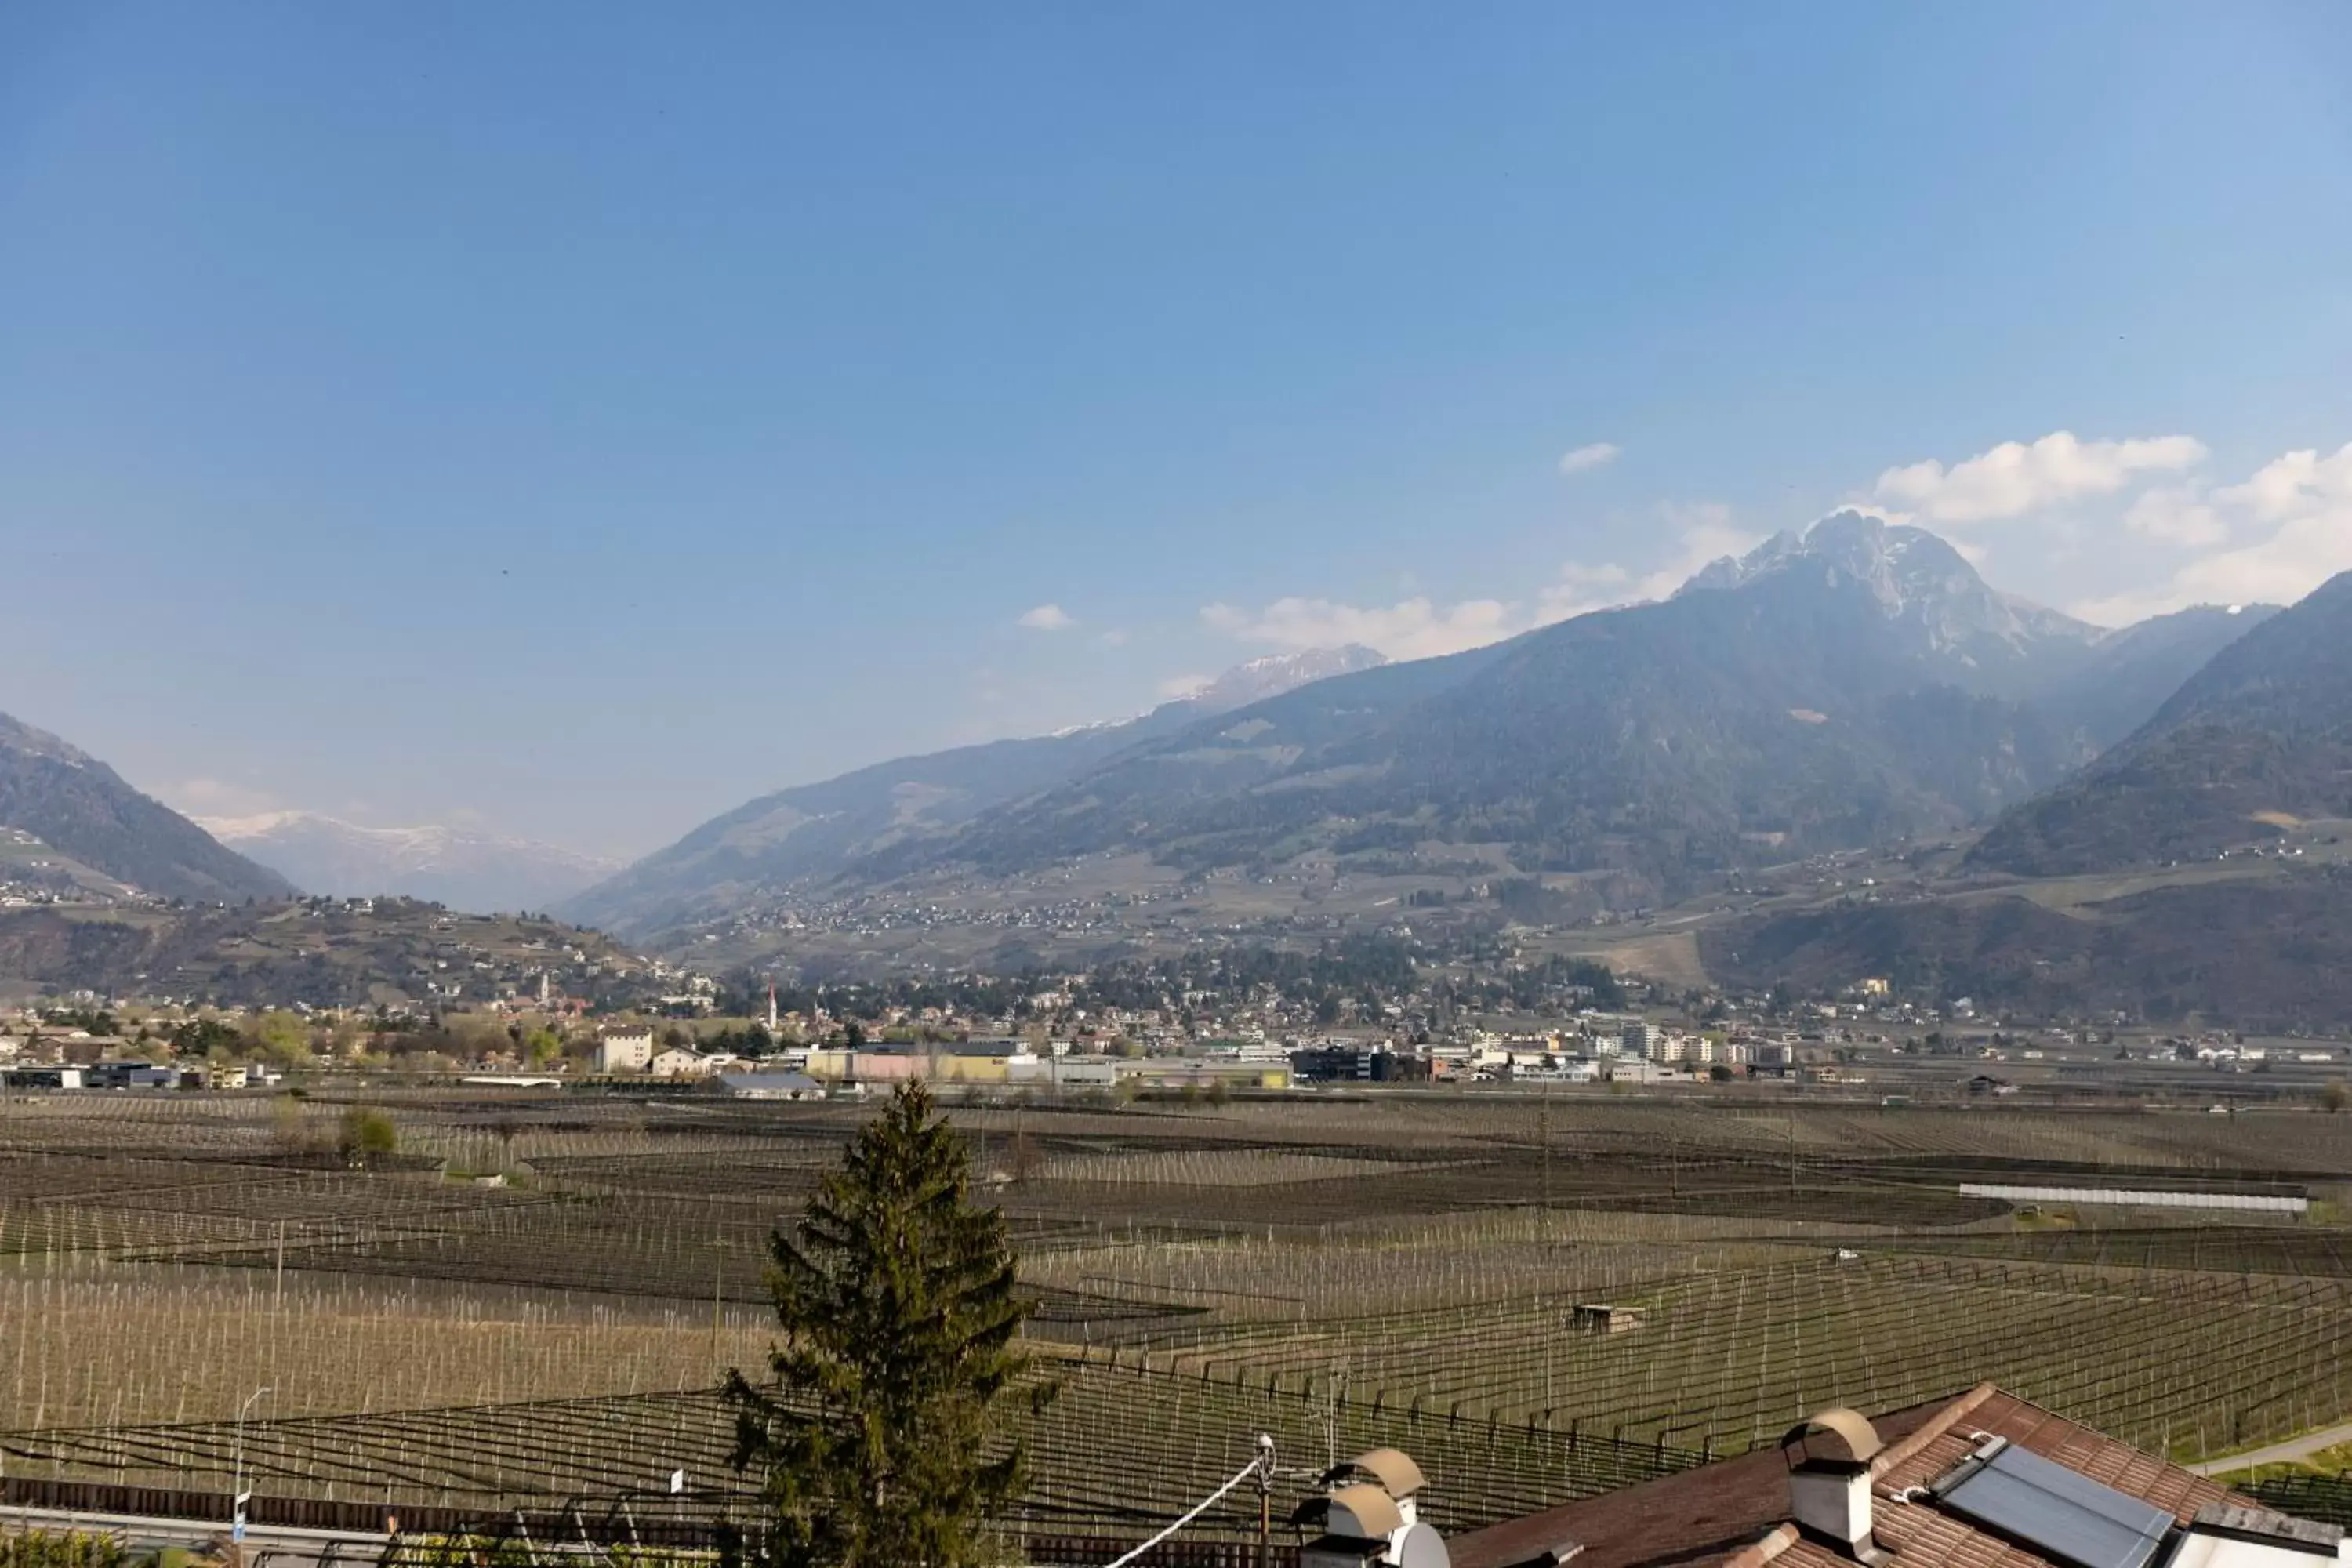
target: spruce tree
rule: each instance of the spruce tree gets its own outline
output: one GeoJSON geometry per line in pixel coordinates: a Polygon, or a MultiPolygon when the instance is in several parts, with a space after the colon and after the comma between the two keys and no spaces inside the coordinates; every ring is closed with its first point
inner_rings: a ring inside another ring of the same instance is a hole
{"type": "Polygon", "coordinates": [[[760,1568],[971,1568],[986,1555],[988,1525],[1026,1485],[1022,1417],[1042,1407],[1051,1389],[1032,1378],[1014,1338],[1034,1305],[1016,1293],[1015,1260],[1001,1213],[971,1203],[967,1153],[919,1082],[908,1082],[860,1132],[792,1230],[774,1233],[770,1279],[783,1341],[770,1355],[772,1385],[758,1386],[731,1372],[725,1394],[737,1414],[736,1467],[761,1479],[757,1518],[723,1534],[722,1559],[760,1568]]]}

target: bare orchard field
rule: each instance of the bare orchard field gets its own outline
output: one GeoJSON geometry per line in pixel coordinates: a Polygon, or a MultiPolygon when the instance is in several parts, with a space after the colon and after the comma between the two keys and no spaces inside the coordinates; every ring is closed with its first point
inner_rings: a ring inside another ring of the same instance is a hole
{"type": "MultiPolygon", "coordinates": [[[[1066,1388],[1035,1436],[1046,1463],[1024,1517],[1040,1527],[1126,1530],[1175,1511],[1239,1468],[1264,1430],[1303,1468],[1353,1445],[1392,1440],[1423,1458],[1444,1518],[1477,1522],[1758,1444],[1815,1407],[1906,1405],[1988,1378],[2126,1437],[2186,1457],[2223,1453],[2352,1416],[2352,1233],[2336,1224],[2352,1172],[2352,1116],[1979,1107],[1911,1110],[1808,1100],[1423,1092],[1181,1104],[969,1104],[950,1111],[1023,1252],[1040,1364],[1066,1388]],[[1979,1182],[2289,1194],[2318,1200],[2310,1218],[2094,1205],[2024,1212],[1958,1190],[1979,1182]],[[1084,1476],[1150,1477],[1122,1492],[1084,1476]]],[[[855,1105],[353,1088],[308,1096],[52,1094],[0,1104],[0,1453],[11,1474],[132,1482],[220,1471],[242,1407],[251,1470],[267,1492],[497,1510],[622,1497],[684,1467],[711,1497],[732,1489],[716,1383],[764,1354],[764,1253],[869,1111],[855,1105]],[[334,1154],[334,1128],[352,1102],[382,1108],[399,1127],[400,1152],[358,1171],[334,1154]]]]}
{"type": "Polygon", "coordinates": [[[206,1421],[231,1415],[257,1387],[271,1390],[254,1408],[264,1418],[666,1391],[711,1384],[726,1367],[758,1357],[769,1336],[756,1311],[723,1313],[714,1335],[712,1311],[689,1305],[290,1271],[281,1289],[270,1270],[111,1264],[68,1255],[0,1277],[0,1427],[21,1433],[58,1427],[206,1421]]]}

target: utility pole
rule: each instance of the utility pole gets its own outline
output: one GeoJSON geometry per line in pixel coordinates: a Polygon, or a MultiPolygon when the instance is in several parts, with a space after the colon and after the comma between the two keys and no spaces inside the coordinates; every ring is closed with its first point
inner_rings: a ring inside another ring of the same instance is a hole
{"type": "Polygon", "coordinates": [[[1345,1362],[1332,1367],[1327,1385],[1323,1415],[1327,1447],[1327,1468],[1335,1468],[1337,1465],[1337,1421],[1347,1369],[1345,1362]]]}
{"type": "Polygon", "coordinates": [[[1258,1568],[1271,1568],[1271,1499],[1275,1465],[1275,1444],[1270,1435],[1261,1434],[1258,1439],[1259,1459],[1257,1477],[1260,1508],[1257,1562],[1258,1568]]]}
{"type": "Polygon", "coordinates": [[[1542,1206],[1541,1235],[1548,1239],[1551,1232],[1550,1215],[1552,1202],[1552,1160],[1549,1110],[1550,1084],[1547,1079],[1540,1095],[1538,1126],[1541,1149],[1541,1195],[1542,1206]]]}
{"type": "Polygon", "coordinates": [[[243,1446],[246,1417],[254,1403],[273,1390],[266,1385],[256,1390],[241,1404],[236,1422],[233,1481],[232,1543],[241,1549],[246,1531],[247,1505],[250,1494],[246,1490],[243,1468],[243,1446]]]}

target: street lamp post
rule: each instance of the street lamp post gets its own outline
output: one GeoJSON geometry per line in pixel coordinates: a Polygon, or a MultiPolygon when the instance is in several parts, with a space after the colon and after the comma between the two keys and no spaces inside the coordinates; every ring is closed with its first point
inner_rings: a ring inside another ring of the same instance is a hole
{"type": "Polygon", "coordinates": [[[249,1495],[245,1489],[243,1470],[243,1447],[246,1418],[255,1402],[274,1391],[266,1385],[257,1389],[246,1398],[239,1409],[236,1429],[233,1487],[232,1541],[240,1544],[244,1540],[249,1495]]]}

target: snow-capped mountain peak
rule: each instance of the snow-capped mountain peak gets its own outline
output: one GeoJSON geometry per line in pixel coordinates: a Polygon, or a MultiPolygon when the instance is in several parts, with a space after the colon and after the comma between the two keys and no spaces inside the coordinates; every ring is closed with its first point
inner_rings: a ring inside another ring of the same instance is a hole
{"type": "Polygon", "coordinates": [[[618,869],[618,863],[534,841],[446,825],[372,827],[304,811],[278,811],[241,817],[200,819],[198,824],[220,840],[312,893],[337,896],[404,895],[471,910],[540,909],[568,897],[618,869]]]}
{"type": "Polygon", "coordinates": [[[1848,581],[1866,590],[1887,618],[1916,629],[1926,652],[1979,658],[1990,648],[2005,647],[2018,654],[2037,644],[2053,642],[2088,647],[2101,636],[2098,628],[1992,588],[1958,550],[1933,531],[1847,510],[1822,519],[1804,531],[1784,531],[1742,558],[1726,557],[1704,568],[1679,590],[1679,595],[1742,589],[1784,573],[1820,573],[1832,582],[1848,581]]]}
{"type": "Polygon", "coordinates": [[[1363,645],[1352,644],[1259,657],[1229,669],[1187,700],[1209,710],[1219,711],[1243,707],[1278,695],[1311,682],[1376,668],[1389,662],[1384,655],[1363,645]]]}

